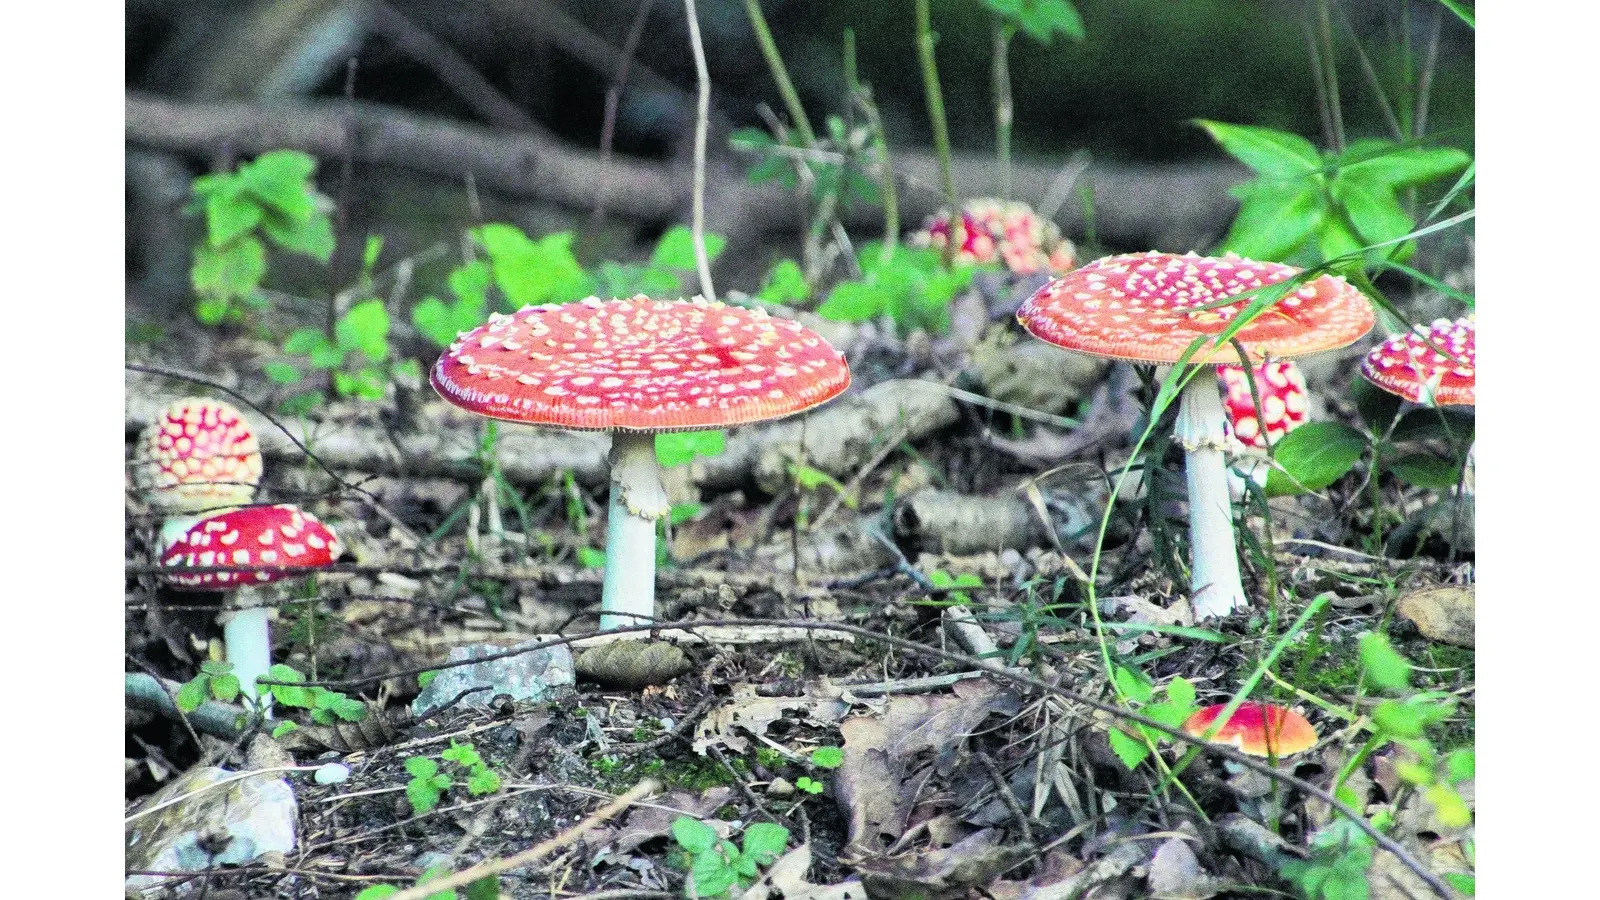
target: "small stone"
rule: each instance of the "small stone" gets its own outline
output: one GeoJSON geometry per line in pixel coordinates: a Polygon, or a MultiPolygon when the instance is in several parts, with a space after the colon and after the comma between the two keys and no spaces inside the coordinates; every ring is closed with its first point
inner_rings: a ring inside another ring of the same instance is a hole
{"type": "MultiPolygon", "coordinates": [[[[571,653],[565,645],[557,645],[512,656],[442,669],[411,703],[412,715],[419,715],[458,696],[462,691],[479,687],[489,688],[466,695],[458,702],[458,706],[488,708],[497,695],[507,694],[515,701],[537,701],[545,699],[556,689],[573,685],[575,678],[571,653]]],[[[446,661],[454,663],[542,643],[546,638],[540,637],[509,648],[491,644],[478,644],[459,646],[451,649],[446,661]]]]}
{"type": "MultiPolygon", "coordinates": [[[[169,872],[194,872],[222,865],[245,865],[268,853],[288,853],[294,850],[298,806],[288,782],[264,774],[223,782],[237,774],[214,766],[194,769],[145,800],[139,810],[155,810],[142,816],[137,809],[125,825],[127,869],[169,872]]],[[[125,881],[127,891],[154,896],[167,889],[165,876],[131,875],[125,881]]],[[[192,891],[194,884],[185,882],[171,886],[180,896],[192,891]]]]}
{"type": "Polygon", "coordinates": [[[314,773],[313,779],[316,783],[325,785],[342,783],[347,780],[352,771],[346,766],[338,763],[328,763],[317,768],[314,773]]]}
{"type": "Polygon", "coordinates": [[[767,784],[765,792],[767,796],[778,799],[788,798],[794,795],[796,790],[795,785],[780,777],[776,777],[767,784]]]}

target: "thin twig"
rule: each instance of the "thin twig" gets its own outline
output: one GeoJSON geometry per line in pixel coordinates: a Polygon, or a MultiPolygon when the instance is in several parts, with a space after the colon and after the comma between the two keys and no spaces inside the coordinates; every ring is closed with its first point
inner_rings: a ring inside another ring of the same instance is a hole
{"type": "Polygon", "coordinates": [[[708,300],[715,302],[716,296],[711,277],[708,254],[705,243],[706,146],[709,126],[710,80],[698,23],[694,0],[683,0],[697,76],[697,99],[694,144],[693,207],[692,232],[701,294],[708,300]]]}
{"type": "MultiPolygon", "coordinates": [[[[613,151],[615,127],[622,95],[626,87],[636,53],[655,0],[641,0],[621,51],[621,62],[606,95],[600,143],[600,157],[602,165],[610,161],[613,151]]],[[[600,179],[597,185],[597,193],[593,217],[597,222],[604,218],[605,203],[609,193],[610,179],[600,179]]]]}

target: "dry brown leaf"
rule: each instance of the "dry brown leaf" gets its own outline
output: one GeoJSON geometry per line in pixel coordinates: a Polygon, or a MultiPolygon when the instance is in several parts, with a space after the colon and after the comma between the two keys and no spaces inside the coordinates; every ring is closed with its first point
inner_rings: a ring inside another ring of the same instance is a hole
{"type": "Polygon", "coordinates": [[[706,820],[733,798],[732,787],[718,786],[699,793],[678,789],[652,800],[650,805],[634,807],[614,839],[614,848],[617,853],[628,853],[649,840],[670,835],[673,822],[683,814],[706,820]]]}
{"type": "Polygon", "coordinates": [[[1395,609],[1400,615],[1414,623],[1422,634],[1431,640],[1456,646],[1471,648],[1475,647],[1475,586],[1445,586],[1412,592],[1400,598],[1395,609]]]}
{"type": "Polygon", "coordinates": [[[836,773],[837,798],[846,813],[850,845],[865,850],[876,849],[881,841],[892,841],[902,834],[911,803],[902,797],[901,782],[902,767],[891,763],[887,749],[889,733],[883,722],[875,716],[857,716],[841,723],[843,760],[836,773]]]}
{"type": "Polygon", "coordinates": [[[890,858],[877,858],[858,861],[856,867],[869,896],[883,900],[915,897],[930,900],[954,900],[965,897],[974,888],[986,887],[1005,871],[1032,854],[1032,848],[998,843],[1000,833],[990,828],[971,835],[949,848],[913,852],[890,858]]]}
{"type": "Polygon", "coordinates": [[[1174,837],[1167,840],[1158,847],[1148,867],[1146,882],[1153,900],[1204,900],[1220,892],[1222,885],[1205,871],[1187,841],[1174,837]]]}
{"type": "Polygon", "coordinates": [[[865,900],[867,894],[859,878],[852,878],[833,885],[818,885],[806,881],[805,876],[810,867],[812,858],[808,844],[803,844],[779,857],[760,879],[740,896],[739,900],[768,900],[775,897],[784,900],[865,900]]]}
{"type": "Polygon", "coordinates": [[[711,746],[723,746],[736,753],[747,752],[749,740],[737,732],[741,730],[761,737],[771,725],[791,712],[814,725],[825,726],[837,723],[849,710],[849,704],[842,700],[825,697],[802,697],[770,698],[757,696],[754,685],[736,685],[730,700],[704,718],[697,728],[693,749],[703,756],[711,746]]]}

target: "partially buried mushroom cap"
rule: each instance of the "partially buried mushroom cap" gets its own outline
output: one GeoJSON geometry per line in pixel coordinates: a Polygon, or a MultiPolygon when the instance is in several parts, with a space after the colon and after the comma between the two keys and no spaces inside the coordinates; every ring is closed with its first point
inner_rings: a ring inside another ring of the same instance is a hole
{"type": "Polygon", "coordinates": [[[782,417],[809,409],[845,391],[851,377],[843,356],[816,333],[794,321],[769,316],[766,312],[705,301],[661,301],[638,296],[627,300],[590,299],[574,303],[528,307],[509,315],[493,315],[488,323],[460,335],[431,371],[431,383],[447,401],[490,418],[571,429],[643,431],[669,431],[719,428],[782,417]]]}
{"type": "MultiPolygon", "coordinates": [[[[1047,284],[1025,302],[1016,315],[1030,334],[1065,349],[1134,362],[1176,364],[1196,337],[1215,338],[1246,308],[1254,297],[1210,308],[1201,308],[1298,275],[1301,270],[1283,264],[1250,260],[1233,255],[1217,257],[1152,252],[1103,257],[1047,284]]],[[[1292,358],[1347,346],[1370,330],[1376,317],[1366,298],[1341,278],[1325,274],[1298,286],[1236,334],[1254,364],[1266,358],[1292,358]]],[[[1190,362],[1216,364],[1241,362],[1231,346],[1212,348],[1203,343],[1190,362]]]]}
{"type": "MultiPolygon", "coordinates": [[[[1211,738],[1212,743],[1230,745],[1248,755],[1264,757],[1293,755],[1312,748],[1317,742],[1317,734],[1308,720],[1289,708],[1269,703],[1247,702],[1241,704],[1211,738]]],[[[1219,704],[1198,710],[1184,722],[1182,731],[1193,736],[1202,736],[1211,728],[1227,704],[1219,704]]]]}
{"type": "Polygon", "coordinates": [[[1437,319],[1428,326],[1417,326],[1413,331],[1391,338],[1374,348],[1363,360],[1361,374],[1374,384],[1413,403],[1430,403],[1434,405],[1475,405],[1475,319],[1470,316],[1459,320],[1437,319]]]}
{"type": "Polygon", "coordinates": [[[225,402],[204,398],[184,398],[169,405],[143,430],[136,445],[135,480],[138,488],[155,507],[167,513],[195,512],[249,502],[262,475],[262,460],[255,434],[238,410],[225,402]]]}
{"type": "Polygon", "coordinates": [[[233,566],[261,571],[217,572],[168,575],[168,579],[177,587],[207,590],[221,590],[245,584],[263,584],[308,574],[294,570],[330,566],[343,550],[335,534],[314,516],[291,505],[246,507],[203,519],[188,530],[162,555],[162,566],[222,567],[233,566]]]}

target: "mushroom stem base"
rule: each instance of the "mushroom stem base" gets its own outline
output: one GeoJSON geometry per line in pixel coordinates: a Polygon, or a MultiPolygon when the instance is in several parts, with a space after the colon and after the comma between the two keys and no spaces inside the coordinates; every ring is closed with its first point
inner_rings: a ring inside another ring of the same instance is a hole
{"type": "Polygon", "coordinates": [[[656,551],[656,522],[670,510],[656,458],[653,433],[615,432],[613,436],[608,514],[606,556],[601,610],[600,629],[606,630],[648,623],[654,616],[654,599],[656,551]]]}
{"type": "Polygon", "coordinates": [[[1181,395],[1176,435],[1187,453],[1185,462],[1192,560],[1191,571],[1191,603],[1198,619],[1222,616],[1249,605],[1243,591],[1236,553],[1225,455],[1224,410],[1215,378],[1203,370],[1191,379],[1181,395]]]}
{"type": "Polygon", "coordinates": [[[246,697],[259,702],[265,718],[270,718],[271,696],[270,691],[258,698],[256,678],[268,676],[271,663],[271,649],[268,607],[255,606],[236,610],[225,615],[223,625],[227,661],[233,665],[233,673],[239,680],[241,693],[246,697]]]}

